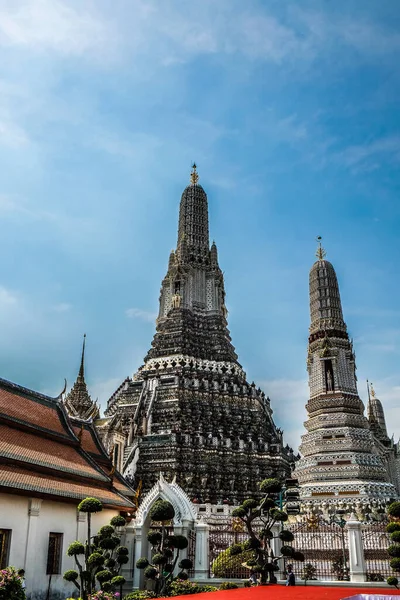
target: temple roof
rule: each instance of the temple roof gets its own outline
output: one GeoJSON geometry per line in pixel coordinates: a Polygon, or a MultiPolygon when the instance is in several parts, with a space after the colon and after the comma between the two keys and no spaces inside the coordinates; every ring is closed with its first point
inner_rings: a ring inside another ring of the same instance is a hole
{"type": "Polygon", "coordinates": [[[120,475],[114,471],[112,463],[97,437],[92,424],[70,419],[63,404],[60,400],[46,396],[4,380],[0,379],[0,463],[0,490],[11,493],[28,493],[38,497],[56,497],[65,501],[79,501],[88,496],[98,497],[107,508],[132,509],[134,505],[129,498],[134,492],[120,475]]]}
{"type": "Polygon", "coordinates": [[[70,416],[77,417],[84,419],[96,419],[101,415],[97,403],[92,400],[89,394],[84,374],[84,365],[85,351],[86,335],[85,333],[83,343],[80,367],[77,378],[72,388],[64,400],[64,404],[70,416]]]}

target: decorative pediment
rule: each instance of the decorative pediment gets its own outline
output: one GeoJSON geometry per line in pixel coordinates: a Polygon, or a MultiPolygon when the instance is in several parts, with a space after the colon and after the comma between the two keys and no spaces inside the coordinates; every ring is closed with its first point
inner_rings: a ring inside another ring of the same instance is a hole
{"type": "Polygon", "coordinates": [[[177,484],[174,477],[172,483],[168,483],[160,472],[160,476],[158,481],[143,499],[136,515],[135,526],[142,526],[145,522],[149,512],[155,501],[159,499],[167,500],[171,503],[175,510],[174,525],[180,527],[185,520],[194,522],[196,519],[196,514],[193,506],[189,498],[182,488],[177,484]]]}

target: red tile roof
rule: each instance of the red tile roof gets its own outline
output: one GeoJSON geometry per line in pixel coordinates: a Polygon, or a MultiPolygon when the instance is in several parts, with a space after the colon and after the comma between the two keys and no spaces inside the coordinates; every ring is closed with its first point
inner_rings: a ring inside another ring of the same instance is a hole
{"type": "Polygon", "coordinates": [[[12,466],[13,465],[0,465],[0,489],[4,488],[9,491],[18,490],[22,490],[39,493],[42,495],[59,496],[72,499],[81,500],[88,496],[97,498],[106,505],[121,508],[129,509],[133,507],[132,503],[127,499],[113,491],[94,486],[67,481],[61,478],[53,477],[49,477],[43,474],[34,473],[30,470],[12,466]]]}
{"type": "Polygon", "coordinates": [[[38,445],[38,436],[33,433],[17,430],[6,425],[0,425],[0,456],[22,462],[54,469],[67,473],[71,473],[81,475],[92,478],[107,481],[106,477],[88,463],[87,459],[80,455],[78,449],[61,442],[48,439],[42,437],[38,445]]]}
{"type": "Polygon", "coordinates": [[[66,436],[68,434],[61,420],[57,410],[57,404],[54,400],[54,408],[50,404],[51,400],[47,403],[36,400],[35,405],[35,411],[32,410],[32,399],[0,387],[0,413],[19,420],[66,436]]]}
{"type": "Polygon", "coordinates": [[[91,432],[85,428],[83,430],[81,435],[81,428],[73,424],[73,431],[77,437],[81,436],[81,443],[82,447],[86,452],[97,455],[103,458],[104,454],[100,450],[95,441],[91,432]]]}
{"type": "Polygon", "coordinates": [[[23,490],[40,497],[44,495],[57,496],[66,500],[74,499],[79,500],[89,496],[95,496],[107,506],[131,509],[134,506],[127,496],[132,494],[132,489],[117,476],[110,477],[112,464],[105,451],[97,445],[95,432],[91,423],[83,423],[82,436],[77,435],[81,429],[76,420],[72,423],[61,402],[0,379],[0,419],[3,417],[0,427],[0,463],[3,457],[3,464],[0,468],[0,488],[13,493],[23,490]]]}

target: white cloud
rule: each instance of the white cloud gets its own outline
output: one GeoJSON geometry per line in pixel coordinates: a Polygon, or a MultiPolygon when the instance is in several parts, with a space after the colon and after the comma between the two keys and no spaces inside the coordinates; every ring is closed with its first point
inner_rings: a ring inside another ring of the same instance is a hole
{"type": "Polygon", "coordinates": [[[16,294],[8,289],[2,286],[0,286],[0,306],[2,310],[7,307],[13,306],[17,304],[18,300],[18,298],[16,294]]]}
{"type": "Polygon", "coordinates": [[[126,316],[130,318],[135,318],[148,322],[153,322],[157,318],[157,314],[149,311],[144,310],[137,308],[130,308],[125,311],[126,316]]]}
{"type": "Polygon", "coordinates": [[[309,397],[309,392],[307,380],[275,379],[277,380],[266,380],[262,382],[261,387],[265,393],[271,400],[271,406],[274,412],[273,416],[275,424],[284,430],[284,441],[290,445],[296,453],[300,442],[300,437],[305,433],[304,422],[307,417],[305,406],[309,397]]]}
{"type": "Polygon", "coordinates": [[[66,55],[82,55],[88,51],[101,50],[109,35],[104,22],[87,10],[80,3],[75,10],[72,2],[63,2],[59,0],[13,0],[9,2],[5,1],[0,9],[0,45],[9,46],[19,46],[37,50],[53,51],[66,55]]]}
{"type": "Polygon", "coordinates": [[[93,383],[88,384],[90,394],[93,400],[98,399],[101,404],[105,407],[107,401],[110,397],[122,383],[123,379],[115,377],[116,378],[110,378],[106,380],[98,380],[93,383]]]}
{"type": "Polygon", "coordinates": [[[27,133],[22,127],[15,123],[9,120],[0,120],[0,145],[7,146],[13,148],[19,148],[25,146],[29,143],[29,138],[27,133]]]}
{"type": "Polygon", "coordinates": [[[392,135],[371,141],[367,141],[363,144],[349,146],[339,153],[336,154],[336,159],[346,166],[355,170],[370,170],[379,168],[382,161],[387,163],[388,161],[398,163],[400,162],[400,136],[396,135],[392,135]]]}

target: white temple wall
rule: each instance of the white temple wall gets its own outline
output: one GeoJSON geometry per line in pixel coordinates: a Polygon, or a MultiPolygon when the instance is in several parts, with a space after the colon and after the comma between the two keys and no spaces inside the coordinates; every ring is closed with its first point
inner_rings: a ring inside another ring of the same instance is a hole
{"type": "MultiPolygon", "coordinates": [[[[74,585],[63,580],[63,573],[67,570],[76,568],[74,560],[65,554],[70,543],[76,540],[85,541],[87,532],[86,515],[77,512],[76,505],[52,500],[44,500],[16,495],[1,493],[0,498],[0,528],[11,530],[11,535],[8,564],[18,569],[25,568],[27,599],[32,600],[46,600],[50,577],[46,574],[49,540],[49,533],[59,533],[63,535],[60,568],[60,574],[52,574],[50,583],[51,595],[52,600],[64,600],[71,595],[76,589],[74,585]]],[[[94,533],[103,525],[108,523],[113,516],[118,515],[119,511],[106,509],[92,516],[92,529],[94,533]]]]}

